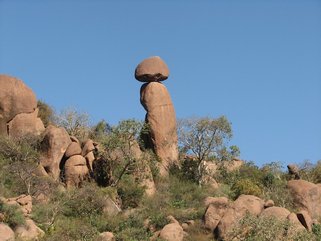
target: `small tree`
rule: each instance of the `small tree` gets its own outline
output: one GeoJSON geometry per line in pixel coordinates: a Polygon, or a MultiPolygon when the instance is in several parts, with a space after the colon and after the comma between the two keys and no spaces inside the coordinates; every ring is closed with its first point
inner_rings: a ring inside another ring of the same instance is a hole
{"type": "Polygon", "coordinates": [[[139,148],[137,139],[138,140],[140,132],[143,126],[143,123],[132,119],[122,121],[116,126],[111,128],[111,132],[102,140],[102,144],[104,145],[103,158],[110,164],[105,166],[109,171],[105,173],[109,173],[110,177],[108,178],[110,183],[109,184],[116,187],[123,176],[127,172],[136,164],[137,158],[137,152],[139,148]]]}
{"type": "Polygon", "coordinates": [[[55,121],[57,125],[65,128],[69,135],[74,136],[80,139],[80,140],[84,140],[88,137],[90,128],[89,127],[89,115],[85,113],[82,113],[78,111],[73,108],[70,108],[63,110],[60,114],[55,116],[55,121]]]}
{"type": "Polygon", "coordinates": [[[54,112],[51,106],[48,105],[48,104],[41,100],[38,100],[37,106],[39,110],[38,116],[42,121],[45,127],[47,127],[49,124],[54,122],[54,112]]]}
{"type": "MultiPolygon", "coordinates": [[[[197,179],[201,180],[200,179],[204,173],[204,167],[205,161],[212,158],[217,159],[225,159],[227,155],[226,143],[232,136],[232,131],[231,126],[229,122],[226,117],[223,116],[216,119],[208,118],[201,118],[183,119],[178,122],[178,131],[179,145],[181,150],[185,153],[190,153],[195,155],[195,160],[197,163],[198,175],[197,179]]],[[[231,151],[239,153],[234,146],[231,151]]]]}

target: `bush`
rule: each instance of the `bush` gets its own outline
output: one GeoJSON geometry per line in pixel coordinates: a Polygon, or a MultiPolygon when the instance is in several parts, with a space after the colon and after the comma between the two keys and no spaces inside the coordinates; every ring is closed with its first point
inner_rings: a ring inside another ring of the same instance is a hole
{"type": "Polygon", "coordinates": [[[4,214],[3,215],[3,218],[2,222],[7,223],[11,228],[15,228],[16,226],[21,225],[25,223],[25,220],[22,211],[19,207],[18,205],[7,205],[0,201],[0,213],[4,214]]]}
{"type": "Polygon", "coordinates": [[[48,104],[41,100],[38,100],[37,106],[39,110],[38,116],[42,121],[45,127],[46,127],[50,124],[54,122],[54,112],[51,106],[48,105],[48,104]]]}
{"type": "Polygon", "coordinates": [[[235,199],[241,195],[241,194],[252,195],[260,197],[262,195],[262,191],[259,186],[249,179],[242,179],[238,181],[231,187],[231,190],[233,194],[233,198],[235,199]]]}
{"type": "Polygon", "coordinates": [[[311,233],[305,232],[307,231],[298,232],[295,230],[288,220],[282,221],[277,219],[273,217],[265,218],[267,217],[256,217],[249,215],[247,215],[228,233],[228,237],[232,240],[236,236],[238,240],[249,241],[269,241],[273,240],[284,241],[303,241],[307,240],[312,241],[317,241],[316,237],[311,233]]]}
{"type": "Polygon", "coordinates": [[[92,241],[96,239],[98,234],[97,230],[86,222],[84,220],[71,218],[65,219],[67,218],[60,218],[56,223],[53,229],[45,236],[43,240],[46,241],[68,241],[72,240],[87,241],[92,241]]]}
{"type": "Polygon", "coordinates": [[[124,175],[124,176],[121,180],[118,187],[118,193],[122,201],[122,206],[124,209],[129,208],[134,208],[138,206],[144,194],[144,188],[140,187],[135,181],[133,177],[133,176],[128,175],[124,175]]]}

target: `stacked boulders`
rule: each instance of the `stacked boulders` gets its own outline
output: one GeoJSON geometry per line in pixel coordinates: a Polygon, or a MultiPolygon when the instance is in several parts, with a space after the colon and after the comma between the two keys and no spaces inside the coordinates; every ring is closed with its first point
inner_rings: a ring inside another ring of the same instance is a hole
{"type": "Polygon", "coordinates": [[[18,138],[30,135],[36,136],[41,134],[45,129],[43,124],[40,118],[38,118],[37,100],[35,95],[32,90],[28,87],[20,80],[16,78],[10,76],[4,75],[0,75],[0,135],[9,136],[13,138],[18,138]]]}
{"type": "Polygon", "coordinates": [[[141,103],[147,112],[145,120],[149,127],[149,131],[145,138],[145,144],[153,149],[161,160],[161,166],[159,167],[161,175],[167,175],[170,165],[178,165],[178,155],[176,117],[174,107],[169,93],[166,87],[160,82],[167,79],[169,75],[169,70],[165,62],[160,57],[156,56],[155,57],[151,57],[144,60],[138,65],[135,71],[135,78],[139,81],[148,83],[143,84],[140,91],[140,97],[141,103]]]}
{"type": "Polygon", "coordinates": [[[0,240],[15,240],[14,237],[18,238],[18,240],[38,240],[45,234],[43,230],[40,229],[30,217],[32,209],[32,197],[29,195],[19,195],[21,196],[10,198],[5,198],[1,197],[0,202],[1,202],[7,205],[14,205],[18,207],[22,212],[25,219],[25,223],[21,225],[17,225],[13,230],[9,227],[4,224],[0,223],[0,240]]]}
{"type": "Polygon", "coordinates": [[[288,230],[288,234],[294,233],[307,230],[311,232],[313,223],[310,214],[304,210],[297,213],[292,213],[288,210],[286,208],[274,206],[274,202],[271,200],[265,201],[253,195],[240,195],[233,203],[224,197],[207,197],[204,203],[207,207],[203,217],[204,227],[213,233],[218,240],[234,240],[231,235],[230,231],[234,229],[245,216],[249,214],[257,217],[268,218],[272,217],[280,221],[288,221],[292,224],[290,229],[288,230]]]}

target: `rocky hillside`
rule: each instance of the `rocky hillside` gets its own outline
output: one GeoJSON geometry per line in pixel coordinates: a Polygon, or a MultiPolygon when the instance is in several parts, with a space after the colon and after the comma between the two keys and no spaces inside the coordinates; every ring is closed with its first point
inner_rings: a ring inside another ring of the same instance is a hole
{"type": "Polygon", "coordinates": [[[152,240],[156,241],[255,240],[321,240],[321,173],[321,163],[300,167],[290,164],[286,173],[279,163],[269,163],[260,168],[252,162],[240,160],[238,147],[226,145],[232,134],[231,125],[225,117],[215,119],[205,118],[177,121],[171,97],[163,82],[169,77],[169,68],[160,57],[152,57],[142,61],[135,70],[135,78],[143,83],[140,92],[141,103],[146,112],[145,121],[125,120],[112,127],[102,120],[94,126],[84,126],[82,115],[74,112],[68,112],[64,119],[55,116],[49,105],[36,99],[36,94],[19,79],[5,75],[0,76],[0,241],[19,240],[100,240],[135,241],[152,240]]]}

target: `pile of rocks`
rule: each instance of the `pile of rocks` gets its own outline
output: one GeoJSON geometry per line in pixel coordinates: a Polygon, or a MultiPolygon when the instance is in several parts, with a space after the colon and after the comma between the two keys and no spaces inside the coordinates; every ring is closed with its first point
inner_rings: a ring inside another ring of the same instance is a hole
{"type": "Polygon", "coordinates": [[[161,160],[160,171],[160,175],[167,175],[169,167],[172,165],[178,165],[178,154],[176,118],[174,107],[169,93],[166,87],[160,82],[167,79],[169,75],[169,70],[165,62],[159,56],[154,56],[144,60],[136,67],[135,74],[135,78],[139,81],[148,83],[143,84],[140,91],[140,101],[144,108],[147,112],[145,120],[149,127],[149,132],[145,137],[145,143],[147,146],[152,148],[161,160]]]}
{"type": "MultiPolygon", "coordinates": [[[[25,224],[16,226],[13,230],[6,224],[0,222],[0,240],[12,241],[16,238],[19,240],[37,240],[44,235],[44,231],[40,229],[30,217],[32,210],[32,197],[29,195],[22,195],[12,198],[0,198],[1,202],[7,205],[14,205],[20,208],[25,218],[25,224]]],[[[1,213],[0,216],[1,218],[1,213]]]]}
{"type": "Polygon", "coordinates": [[[209,197],[205,199],[206,210],[203,219],[205,228],[211,231],[218,240],[232,240],[230,232],[238,223],[242,219],[248,214],[258,217],[272,217],[278,220],[283,221],[288,220],[292,225],[292,229],[288,230],[288,232],[297,232],[305,230],[310,231],[312,230],[312,225],[318,221],[312,219],[312,213],[310,213],[304,209],[300,209],[300,211],[296,213],[291,212],[286,208],[274,206],[273,200],[264,201],[258,197],[251,195],[241,195],[233,202],[229,201],[226,197],[209,197]]]}

